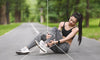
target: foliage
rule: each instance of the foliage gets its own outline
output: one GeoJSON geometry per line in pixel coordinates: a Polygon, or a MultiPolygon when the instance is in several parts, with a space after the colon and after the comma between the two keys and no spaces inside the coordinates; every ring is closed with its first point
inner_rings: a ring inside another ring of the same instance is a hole
{"type": "MultiPolygon", "coordinates": [[[[39,23],[40,19],[40,15],[42,15],[43,15],[45,23],[47,20],[47,0],[0,0],[0,6],[8,1],[10,3],[9,10],[11,15],[10,16],[11,20],[10,18],[11,22],[14,22],[15,15],[14,17],[16,5],[18,6],[18,10],[22,11],[21,12],[21,19],[24,23],[26,20],[26,22],[30,20],[31,21],[38,21],[39,23]],[[40,11],[41,7],[43,9],[43,13],[41,14],[40,11]]],[[[83,14],[83,15],[85,19],[86,11],[86,7],[87,3],[86,5],[86,0],[48,0],[48,10],[49,8],[48,12],[49,22],[57,22],[64,21],[68,20],[67,16],[68,17],[72,15],[75,11],[76,8],[78,13],[79,12],[83,14]],[[77,5],[76,2],[79,1],[79,2],[77,5]],[[68,11],[69,16],[67,14],[68,11]],[[67,6],[68,4],[68,8],[67,6]]],[[[100,15],[100,3],[99,5],[100,1],[98,0],[89,0],[89,8],[88,12],[90,13],[90,18],[98,18],[100,17],[99,13],[100,15]]]]}

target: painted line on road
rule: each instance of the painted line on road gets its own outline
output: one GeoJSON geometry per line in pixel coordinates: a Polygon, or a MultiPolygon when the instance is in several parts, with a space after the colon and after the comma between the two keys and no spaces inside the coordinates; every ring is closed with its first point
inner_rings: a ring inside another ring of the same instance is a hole
{"type": "MultiPolygon", "coordinates": [[[[32,27],[35,31],[38,35],[39,33],[39,32],[34,26],[32,23],[30,23],[32,27]]],[[[28,55],[25,55],[25,56],[20,59],[20,60],[24,60],[28,55]]],[[[32,51],[31,50],[31,52],[32,52],[32,51]]]]}
{"type": "Polygon", "coordinates": [[[32,28],[34,29],[37,34],[39,34],[39,31],[35,28],[33,24],[31,23],[32,28]]]}

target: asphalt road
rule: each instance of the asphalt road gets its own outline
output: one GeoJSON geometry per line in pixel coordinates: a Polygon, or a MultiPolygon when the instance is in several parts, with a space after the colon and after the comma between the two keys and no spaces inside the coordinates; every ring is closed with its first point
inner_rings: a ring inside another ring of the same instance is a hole
{"type": "MultiPolygon", "coordinates": [[[[100,60],[100,42],[97,41],[93,39],[91,39],[84,37],[82,39],[82,44],[79,46],[78,47],[77,37],[76,35],[73,41],[68,54],[54,54],[56,53],[41,54],[39,52],[39,48],[37,47],[35,47],[31,49],[31,53],[30,53],[27,55],[17,55],[15,52],[19,49],[25,46],[30,43],[39,32],[40,32],[44,33],[42,32],[46,31],[46,26],[42,25],[38,23],[24,23],[18,27],[7,33],[2,36],[0,36],[0,60],[100,60]]],[[[49,30],[51,29],[50,27],[49,30]]]]}

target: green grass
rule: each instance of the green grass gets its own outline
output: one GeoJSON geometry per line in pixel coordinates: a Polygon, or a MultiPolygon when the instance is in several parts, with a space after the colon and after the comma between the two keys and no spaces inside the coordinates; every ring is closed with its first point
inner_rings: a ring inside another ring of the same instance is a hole
{"type": "Polygon", "coordinates": [[[89,24],[90,25],[89,28],[85,28],[84,26],[83,30],[83,36],[84,36],[98,40],[100,40],[100,29],[99,24],[100,18],[96,19],[90,19],[89,24]]]}
{"type": "MultiPolygon", "coordinates": [[[[97,19],[92,18],[91,20],[90,18],[89,24],[89,28],[83,27],[83,36],[94,39],[99,40],[100,40],[100,27],[98,26],[99,24],[100,18],[95,18],[97,19]]],[[[58,27],[59,23],[48,23],[48,26],[51,27],[58,27]]],[[[83,25],[84,27],[84,22],[86,21],[83,21],[83,25]]],[[[46,23],[42,23],[45,25],[46,25],[46,23]]]]}
{"type": "Polygon", "coordinates": [[[4,25],[0,25],[0,36],[6,33],[20,25],[22,24],[20,23],[10,23],[12,24],[4,25]]]}

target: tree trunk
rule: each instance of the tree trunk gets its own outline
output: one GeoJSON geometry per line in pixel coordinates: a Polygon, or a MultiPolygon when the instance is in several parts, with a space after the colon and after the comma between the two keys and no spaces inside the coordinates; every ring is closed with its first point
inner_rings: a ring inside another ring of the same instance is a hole
{"type": "Polygon", "coordinates": [[[88,13],[89,7],[89,0],[86,0],[87,5],[86,10],[86,27],[89,27],[89,11],[88,13]]]}
{"type": "Polygon", "coordinates": [[[67,19],[69,19],[69,10],[68,12],[69,8],[69,0],[67,0],[67,2],[66,9],[67,7],[66,11],[67,19]]]}
{"type": "Polygon", "coordinates": [[[99,22],[99,28],[100,26],[100,20],[99,22]]]}
{"type": "Polygon", "coordinates": [[[59,22],[60,17],[61,17],[59,12],[60,12],[58,9],[56,13],[58,17],[57,20],[55,20],[56,23],[59,22]]]}
{"type": "Polygon", "coordinates": [[[21,11],[17,8],[19,8],[18,4],[18,0],[16,3],[15,12],[15,23],[20,22],[21,22],[21,11]]]}
{"type": "Polygon", "coordinates": [[[4,4],[5,5],[1,5],[0,10],[0,24],[7,24],[6,13],[6,5],[4,4]]]}
{"type": "Polygon", "coordinates": [[[20,11],[16,9],[15,12],[15,23],[20,22],[21,22],[21,11],[20,11]]]}
{"type": "Polygon", "coordinates": [[[76,6],[75,11],[76,13],[78,10],[78,5],[80,1],[81,0],[76,0],[75,3],[76,6]]]}
{"type": "Polygon", "coordinates": [[[41,8],[40,11],[41,14],[40,18],[40,22],[43,23],[44,22],[43,13],[43,8],[41,8]]]}
{"type": "Polygon", "coordinates": [[[46,18],[44,14],[43,17],[44,15],[44,22],[46,22],[46,18]]]}
{"type": "Polygon", "coordinates": [[[10,24],[9,13],[9,2],[6,2],[6,12],[7,24],[10,24]]]}

